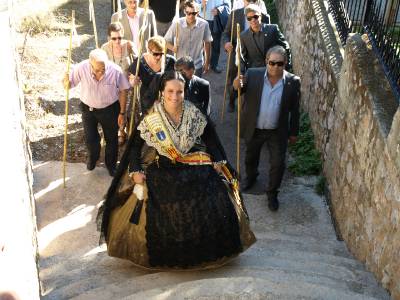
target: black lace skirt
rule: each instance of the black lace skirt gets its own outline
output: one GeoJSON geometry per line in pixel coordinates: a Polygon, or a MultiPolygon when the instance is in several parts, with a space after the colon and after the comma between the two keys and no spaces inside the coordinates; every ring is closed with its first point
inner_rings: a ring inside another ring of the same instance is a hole
{"type": "MultiPolygon", "coordinates": [[[[166,269],[176,268],[185,269],[200,267],[215,266],[238,254],[254,242],[255,238],[248,225],[248,221],[244,214],[232,199],[229,189],[211,165],[191,166],[179,163],[174,164],[168,159],[161,157],[159,161],[151,164],[146,171],[146,180],[148,192],[148,197],[142,210],[139,223],[123,225],[125,230],[119,225],[113,226],[116,221],[110,221],[109,231],[111,239],[109,245],[113,250],[109,251],[110,255],[129,259],[138,264],[149,268],[166,269]],[[112,231],[120,231],[115,235],[112,231]],[[129,243],[138,245],[125,245],[129,243]]],[[[127,217],[113,216],[118,223],[125,218],[128,223],[130,213],[133,209],[135,200],[131,198],[124,204],[127,217]]],[[[123,208],[116,210],[116,214],[122,215],[123,208]]]]}

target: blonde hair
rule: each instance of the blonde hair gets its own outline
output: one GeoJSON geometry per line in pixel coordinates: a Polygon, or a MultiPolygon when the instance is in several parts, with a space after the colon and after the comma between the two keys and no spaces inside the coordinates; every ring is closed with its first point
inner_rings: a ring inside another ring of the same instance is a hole
{"type": "Polygon", "coordinates": [[[149,49],[151,48],[157,51],[161,52],[165,52],[166,50],[166,43],[165,39],[161,36],[159,36],[157,35],[150,38],[147,43],[147,48],[149,49]]]}

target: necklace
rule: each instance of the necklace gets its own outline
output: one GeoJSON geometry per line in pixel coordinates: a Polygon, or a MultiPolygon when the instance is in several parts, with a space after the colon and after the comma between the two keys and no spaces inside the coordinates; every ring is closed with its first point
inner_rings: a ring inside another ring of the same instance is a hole
{"type": "MultiPolygon", "coordinates": [[[[121,68],[122,66],[122,49],[121,50],[121,54],[119,60],[119,62],[116,61],[114,54],[114,47],[112,43],[111,42],[112,52],[112,56],[113,62],[120,66],[121,68]]],[[[122,46],[120,47],[122,48],[122,46]]]]}

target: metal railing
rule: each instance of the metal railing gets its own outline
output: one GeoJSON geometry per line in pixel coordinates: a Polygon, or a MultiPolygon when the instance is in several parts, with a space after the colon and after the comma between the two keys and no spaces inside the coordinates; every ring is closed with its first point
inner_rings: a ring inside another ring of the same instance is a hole
{"type": "Polygon", "coordinates": [[[329,11],[332,15],[334,19],[342,45],[345,45],[349,33],[355,32],[368,34],[370,40],[374,50],[382,64],[387,77],[391,85],[397,99],[400,103],[400,14],[399,10],[400,6],[400,0],[328,0],[329,6],[329,11]]]}

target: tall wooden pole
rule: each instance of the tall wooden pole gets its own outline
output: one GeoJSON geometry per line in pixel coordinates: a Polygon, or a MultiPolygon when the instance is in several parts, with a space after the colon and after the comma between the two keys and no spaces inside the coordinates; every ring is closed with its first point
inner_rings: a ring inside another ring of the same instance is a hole
{"type": "MultiPolygon", "coordinates": [[[[135,73],[135,77],[137,78],[139,73],[140,61],[142,53],[142,50],[144,42],[144,37],[148,24],[148,9],[149,5],[148,0],[145,0],[144,5],[144,16],[143,23],[139,31],[139,44],[138,55],[135,73]]],[[[128,134],[130,137],[133,132],[133,128],[135,121],[134,116],[135,118],[136,102],[140,100],[138,99],[140,95],[140,89],[139,91],[140,86],[134,86],[134,89],[132,101],[132,108],[130,121],[128,134]]]]}
{"type": "MultiPolygon", "coordinates": [[[[230,69],[230,65],[231,57],[233,49],[228,54],[228,63],[226,72],[225,85],[224,89],[223,102],[221,114],[221,122],[223,122],[225,109],[226,99],[228,83],[230,69]]],[[[233,10],[231,16],[232,16],[231,21],[232,19],[231,29],[230,42],[232,45],[233,39],[234,26],[235,16],[235,10],[233,10]]]]}
{"type": "Polygon", "coordinates": [[[92,21],[93,27],[93,32],[94,32],[96,48],[99,48],[98,38],[97,31],[95,16],[95,11],[94,7],[93,0],[89,0],[89,10],[90,20],[92,21]]]}
{"type": "MultiPolygon", "coordinates": [[[[240,172],[240,126],[241,118],[240,120],[241,108],[241,87],[240,84],[238,90],[237,115],[237,152],[236,161],[238,176],[239,178],[240,172]]],[[[240,78],[241,73],[241,69],[240,60],[241,55],[240,30],[240,25],[241,24],[237,23],[237,51],[236,55],[237,55],[236,59],[238,60],[238,77],[240,78]]]]}
{"type": "MultiPolygon", "coordinates": [[[[68,132],[68,127],[69,105],[69,83],[66,89],[65,113],[65,122],[64,139],[63,160],[63,186],[65,189],[66,185],[66,162],[67,154],[68,132]]],[[[71,23],[70,36],[68,53],[67,64],[67,75],[69,79],[72,50],[72,39],[73,33],[75,30],[75,12],[76,11],[72,10],[72,16],[71,23]]]]}

